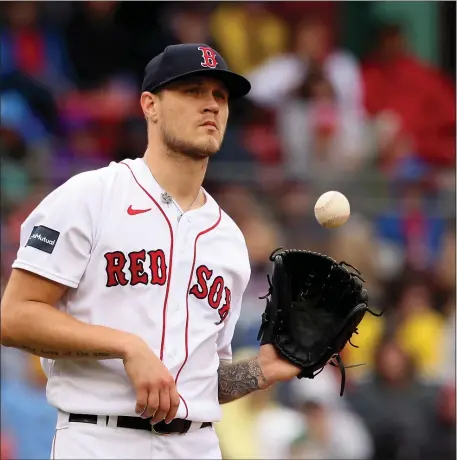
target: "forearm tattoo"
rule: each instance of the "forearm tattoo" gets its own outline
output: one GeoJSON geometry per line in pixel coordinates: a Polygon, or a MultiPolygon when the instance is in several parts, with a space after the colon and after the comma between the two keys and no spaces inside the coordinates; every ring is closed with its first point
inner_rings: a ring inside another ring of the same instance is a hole
{"type": "Polygon", "coordinates": [[[259,389],[259,382],[266,383],[265,379],[256,357],[249,360],[231,364],[221,362],[218,372],[218,392],[220,404],[231,402],[259,389]]]}
{"type": "Polygon", "coordinates": [[[106,359],[115,358],[111,354],[103,352],[96,352],[74,351],[60,351],[47,349],[43,349],[35,348],[27,346],[20,346],[21,349],[27,352],[44,358],[53,359],[106,359]]]}

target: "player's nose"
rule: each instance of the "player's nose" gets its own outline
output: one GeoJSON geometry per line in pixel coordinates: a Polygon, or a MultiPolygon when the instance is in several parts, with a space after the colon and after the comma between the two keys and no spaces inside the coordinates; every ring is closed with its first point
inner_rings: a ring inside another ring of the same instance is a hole
{"type": "Polygon", "coordinates": [[[204,112],[210,112],[215,114],[219,113],[220,107],[219,109],[219,105],[215,97],[214,96],[210,96],[207,100],[204,107],[204,112]]]}

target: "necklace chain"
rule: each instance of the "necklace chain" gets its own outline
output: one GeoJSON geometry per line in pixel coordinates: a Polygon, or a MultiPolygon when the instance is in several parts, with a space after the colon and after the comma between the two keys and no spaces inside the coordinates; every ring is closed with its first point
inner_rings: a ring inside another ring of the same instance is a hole
{"type": "Polygon", "coordinates": [[[181,216],[190,209],[191,209],[197,200],[199,196],[201,191],[201,186],[195,198],[191,204],[184,210],[182,210],[173,197],[165,191],[162,192],[161,197],[163,202],[167,204],[172,203],[174,204],[181,214],[181,216]]]}
{"type": "MultiPolygon", "coordinates": [[[[202,187],[200,187],[197,194],[195,198],[189,206],[184,210],[182,210],[173,197],[166,191],[161,187],[162,189],[161,198],[164,203],[167,204],[173,203],[178,210],[181,214],[180,214],[179,218],[181,218],[183,214],[190,210],[195,203],[199,197],[202,190],[202,187]]],[[[153,177],[157,184],[159,183],[152,172],[148,166],[149,171],[152,177],[153,177]]],[[[146,162],[142,159],[143,161],[146,165],[147,166],[146,162]]]]}

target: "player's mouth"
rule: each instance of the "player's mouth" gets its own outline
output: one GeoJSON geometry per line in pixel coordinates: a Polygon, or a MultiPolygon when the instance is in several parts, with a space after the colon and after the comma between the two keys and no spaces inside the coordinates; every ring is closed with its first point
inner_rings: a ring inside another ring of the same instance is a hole
{"type": "Polygon", "coordinates": [[[208,121],[204,123],[201,126],[212,128],[216,130],[218,130],[217,124],[215,122],[211,121],[208,121]]]}

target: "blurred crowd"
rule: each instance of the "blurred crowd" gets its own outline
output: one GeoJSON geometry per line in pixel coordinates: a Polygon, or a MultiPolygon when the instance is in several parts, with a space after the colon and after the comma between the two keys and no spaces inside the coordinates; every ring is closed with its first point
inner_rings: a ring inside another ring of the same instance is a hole
{"type": "MultiPolygon", "coordinates": [[[[246,458],[414,460],[455,458],[455,313],[456,309],[455,158],[455,60],[453,76],[413,55],[400,24],[380,23],[372,33],[367,55],[359,56],[343,46],[338,33],[343,2],[198,2],[21,2],[4,2],[1,26],[1,283],[2,293],[18,248],[20,223],[45,195],[76,173],[144,154],[147,132],[138,99],[144,65],[168,44],[199,41],[215,47],[226,59],[231,68],[252,80],[252,92],[246,100],[234,103],[222,151],[211,162],[205,186],[240,226],[248,245],[252,271],[233,345],[235,360],[254,354],[266,290],[270,251],[280,246],[315,250],[355,265],[366,279],[373,310],[387,310],[381,318],[365,317],[353,341],[359,348],[348,346],[342,355],[345,365],[365,364],[348,370],[345,397],[339,398],[340,374],[330,367],[314,379],[300,379],[225,405],[218,428],[224,459],[246,458]],[[314,221],[313,204],[321,192],[334,189],[347,194],[352,206],[351,220],[339,230],[326,231],[314,221]]],[[[1,399],[1,459],[48,459],[55,423],[55,410],[46,404],[45,381],[38,359],[14,350],[2,348],[1,399]]]]}

